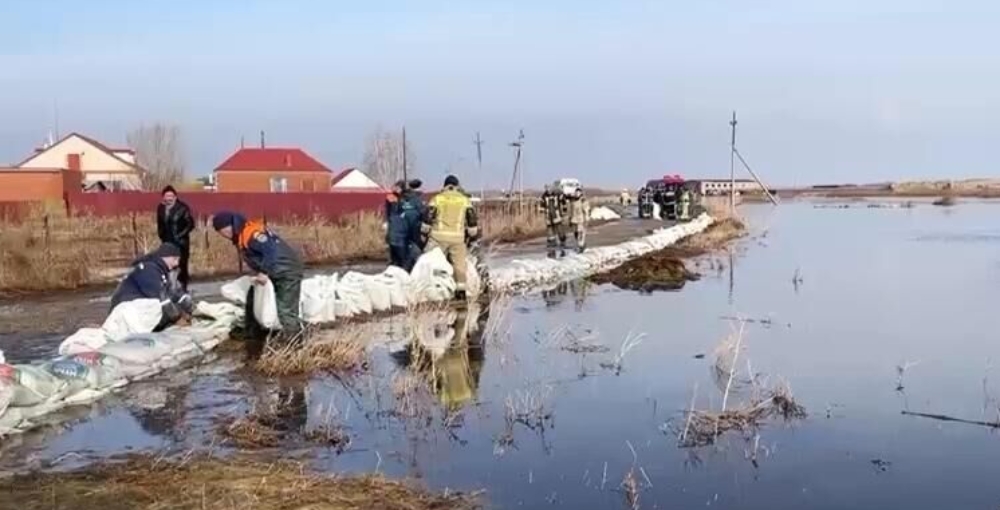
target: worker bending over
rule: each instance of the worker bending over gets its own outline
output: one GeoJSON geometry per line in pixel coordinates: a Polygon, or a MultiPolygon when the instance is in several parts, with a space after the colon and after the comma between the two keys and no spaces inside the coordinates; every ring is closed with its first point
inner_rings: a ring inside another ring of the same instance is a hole
{"type": "MultiPolygon", "coordinates": [[[[252,272],[253,285],[263,285],[270,279],[274,287],[278,317],[281,329],[278,336],[285,342],[298,339],[303,327],[299,313],[301,286],[304,270],[303,264],[297,252],[270,229],[261,220],[249,221],[242,215],[227,211],[215,213],[213,220],[213,228],[222,236],[232,241],[236,246],[240,255],[252,272]]],[[[254,318],[253,309],[253,286],[251,286],[246,299],[246,319],[248,334],[256,340],[263,332],[254,318]]]]}
{"type": "Polygon", "coordinates": [[[546,185],[539,203],[539,212],[544,214],[546,225],[546,245],[549,258],[555,258],[557,248],[561,257],[565,255],[565,243],[566,235],[563,222],[566,205],[566,198],[557,184],[546,185]]]}
{"type": "Polygon", "coordinates": [[[176,279],[175,270],[179,267],[183,249],[175,245],[166,242],[152,252],[139,258],[132,263],[130,271],[116,289],[111,299],[111,310],[123,303],[141,299],[159,299],[162,309],[162,316],[160,322],[152,331],[156,332],[161,331],[183,319],[189,319],[193,311],[193,301],[190,295],[186,293],[176,279]]]}
{"type": "Polygon", "coordinates": [[[425,250],[425,253],[437,248],[441,249],[453,267],[456,285],[455,300],[466,301],[467,239],[478,238],[479,232],[477,215],[468,196],[460,190],[458,178],[450,174],[444,181],[444,189],[433,197],[427,207],[422,229],[429,237],[425,250]]]}

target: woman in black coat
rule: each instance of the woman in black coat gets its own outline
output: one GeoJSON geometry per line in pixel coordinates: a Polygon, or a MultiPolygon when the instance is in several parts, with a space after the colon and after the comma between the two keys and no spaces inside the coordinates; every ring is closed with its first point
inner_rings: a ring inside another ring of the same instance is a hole
{"type": "Polygon", "coordinates": [[[181,251],[179,270],[177,279],[182,288],[187,291],[189,280],[190,236],[195,227],[195,223],[190,209],[187,204],[178,199],[176,190],[171,186],[166,186],[162,192],[162,200],[157,210],[157,221],[158,235],[162,243],[168,243],[178,246],[181,251]]]}

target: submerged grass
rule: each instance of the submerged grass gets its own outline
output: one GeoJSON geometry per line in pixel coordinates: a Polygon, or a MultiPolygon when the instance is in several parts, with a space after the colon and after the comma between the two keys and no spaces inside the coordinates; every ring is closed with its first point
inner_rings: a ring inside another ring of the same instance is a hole
{"type": "Polygon", "coordinates": [[[311,473],[300,463],[288,461],[264,462],[239,458],[221,459],[199,454],[177,461],[169,461],[149,456],[134,456],[122,462],[108,463],[70,472],[25,474],[0,480],[0,502],[6,508],[25,510],[230,510],[256,509],[267,510],[432,510],[481,508],[475,496],[458,493],[433,494],[408,483],[390,480],[378,475],[342,477],[311,473]]]}
{"type": "Polygon", "coordinates": [[[272,377],[306,375],[322,372],[355,372],[364,369],[367,365],[367,353],[366,348],[367,332],[365,328],[350,325],[346,327],[320,332],[310,337],[304,344],[292,343],[276,347],[268,346],[254,365],[257,371],[272,377]]]}

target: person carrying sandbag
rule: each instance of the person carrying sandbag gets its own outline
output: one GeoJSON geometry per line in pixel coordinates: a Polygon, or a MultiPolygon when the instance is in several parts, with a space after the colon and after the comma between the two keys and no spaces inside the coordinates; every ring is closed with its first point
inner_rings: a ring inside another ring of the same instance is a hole
{"type": "Polygon", "coordinates": [[[478,219],[469,197],[460,190],[458,177],[449,174],[444,181],[444,189],[431,199],[425,214],[422,231],[430,235],[425,249],[425,253],[437,248],[441,249],[453,267],[456,286],[454,298],[460,301],[467,300],[466,291],[467,252],[466,238],[470,237],[474,238],[478,236],[478,219]]]}
{"type": "Polygon", "coordinates": [[[130,271],[118,286],[112,296],[109,313],[121,304],[140,299],[159,299],[162,307],[162,318],[153,331],[161,331],[183,319],[189,319],[193,311],[193,301],[177,281],[174,275],[175,270],[179,267],[182,256],[182,248],[170,243],[164,243],[155,250],[137,259],[132,263],[130,271]]]}
{"type": "MultiPolygon", "coordinates": [[[[297,339],[303,328],[299,307],[304,268],[299,254],[260,220],[249,221],[242,215],[227,211],[220,211],[213,216],[213,228],[222,236],[232,241],[237,248],[240,255],[249,267],[253,274],[251,278],[255,285],[264,285],[270,280],[274,287],[278,319],[281,325],[280,336],[285,342],[297,339]]],[[[260,333],[258,324],[253,319],[253,286],[251,286],[246,300],[247,312],[246,316],[248,332],[252,338],[260,333]]]]}

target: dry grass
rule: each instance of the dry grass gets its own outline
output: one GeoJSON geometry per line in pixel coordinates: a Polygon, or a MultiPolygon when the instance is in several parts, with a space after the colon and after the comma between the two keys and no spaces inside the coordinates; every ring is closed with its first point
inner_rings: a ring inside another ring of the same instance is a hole
{"type": "Polygon", "coordinates": [[[682,239],[674,248],[688,253],[687,256],[691,256],[704,254],[721,249],[732,241],[746,234],[746,226],[742,221],[733,217],[718,219],[704,231],[682,239]]]}
{"type": "Polygon", "coordinates": [[[762,398],[757,397],[740,406],[716,412],[691,409],[688,413],[684,428],[679,438],[679,442],[682,447],[694,447],[711,445],[720,437],[730,431],[737,431],[745,434],[756,431],[762,423],[771,418],[781,418],[787,421],[806,418],[806,410],[796,402],[787,386],[783,385],[766,392],[762,398]]]}
{"type": "Polygon", "coordinates": [[[376,476],[338,477],[311,473],[302,464],[288,461],[264,462],[242,459],[218,459],[203,455],[194,455],[180,461],[167,461],[149,456],[137,456],[120,463],[109,463],[71,472],[25,474],[0,480],[0,500],[5,508],[24,510],[288,510],[432,510],[481,508],[474,496],[458,493],[433,494],[409,484],[376,476]]]}
{"type": "MultiPolygon", "coordinates": [[[[102,218],[88,216],[66,217],[64,212],[39,208],[18,222],[0,220],[0,293],[11,294],[75,288],[95,284],[105,284],[115,281],[134,258],[153,249],[159,244],[154,213],[102,218]]],[[[308,266],[382,260],[386,257],[382,217],[372,213],[363,213],[332,220],[321,217],[272,223],[274,229],[288,242],[299,249],[308,266]]],[[[235,274],[239,269],[239,259],[232,244],[214,233],[208,224],[200,224],[192,236],[191,271],[195,278],[235,274]]],[[[481,224],[485,241],[514,242],[544,234],[544,218],[530,209],[521,210],[507,207],[488,207],[481,211],[481,224]]]]}
{"type": "Polygon", "coordinates": [[[264,354],[253,364],[257,371],[272,377],[306,375],[322,372],[354,372],[362,370],[367,366],[366,329],[351,326],[318,332],[303,345],[293,343],[276,347],[267,346],[264,354]]]}
{"type": "Polygon", "coordinates": [[[250,413],[242,417],[236,418],[226,418],[220,421],[217,427],[217,434],[235,446],[242,449],[272,448],[277,447],[283,437],[283,433],[276,427],[277,418],[250,413]]]}

